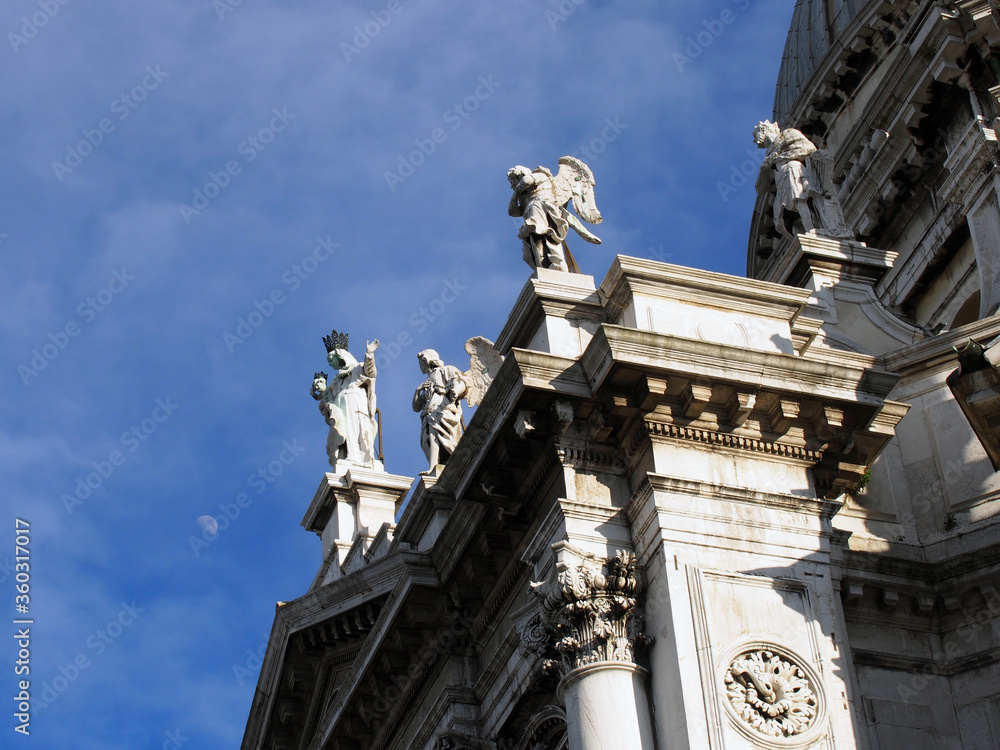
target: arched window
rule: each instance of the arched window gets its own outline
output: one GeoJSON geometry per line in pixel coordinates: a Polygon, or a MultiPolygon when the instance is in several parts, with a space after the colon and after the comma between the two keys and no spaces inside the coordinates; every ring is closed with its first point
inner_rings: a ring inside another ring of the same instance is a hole
{"type": "Polygon", "coordinates": [[[522,747],[526,750],[568,750],[567,724],[565,712],[561,707],[549,705],[544,708],[533,716],[518,747],[522,747]]]}

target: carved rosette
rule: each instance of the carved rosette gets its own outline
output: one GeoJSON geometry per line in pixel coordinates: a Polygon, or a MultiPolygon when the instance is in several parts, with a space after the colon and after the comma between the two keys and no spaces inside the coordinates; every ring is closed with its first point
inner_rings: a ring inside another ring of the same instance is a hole
{"type": "Polygon", "coordinates": [[[792,738],[804,733],[814,725],[819,711],[819,696],[807,672],[788,656],[766,648],[741,651],[730,663],[723,676],[728,701],[734,712],[747,729],[769,738],[792,738]]]}
{"type": "Polygon", "coordinates": [[[619,551],[614,558],[603,560],[584,560],[574,564],[560,563],[555,582],[532,583],[532,592],[541,599],[541,616],[532,633],[537,643],[538,625],[544,628],[546,645],[554,657],[545,661],[545,669],[557,669],[563,675],[579,667],[599,662],[622,662],[634,664],[634,650],[637,644],[649,642],[639,631],[641,620],[637,607],[638,582],[635,558],[631,553],[619,551]]]}

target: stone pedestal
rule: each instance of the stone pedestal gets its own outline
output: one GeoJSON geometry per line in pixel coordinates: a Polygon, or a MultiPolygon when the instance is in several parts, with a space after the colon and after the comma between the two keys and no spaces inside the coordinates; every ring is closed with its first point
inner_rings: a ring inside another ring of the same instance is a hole
{"type": "Polygon", "coordinates": [[[833,239],[810,233],[796,235],[787,251],[771,265],[765,276],[767,280],[808,290],[810,294],[804,315],[824,323],[823,335],[827,338],[840,341],[839,348],[848,347],[877,355],[920,340],[926,335],[922,330],[901,319],[884,305],[875,291],[876,287],[892,269],[898,253],[868,246],[858,241],[833,239]]]}
{"type": "Polygon", "coordinates": [[[384,527],[394,528],[395,515],[412,482],[412,478],[352,467],[343,475],[326,473],[301,523],[303,527],[321,536],[324,565],[327,569],[325,581],[341,577],[341,568],[353,547],[355,555],[365,553],[384,527]]]}
{"type": "Polygon", "coordinates": [[[558,696],[565,706],[570,750],[653,750],[655,745],[645,684],[647,671],[633,664],[622,662],[598,662],[574,669],[563,678],[558,687],[558,696]]]}
{"type": "Polygon", "coordinates": [[[496,343],[497,350],[506,356],[514,346],[574,358],[581,354],[606,316],[592,276],[538,268],[524,287],[496,343]]]}

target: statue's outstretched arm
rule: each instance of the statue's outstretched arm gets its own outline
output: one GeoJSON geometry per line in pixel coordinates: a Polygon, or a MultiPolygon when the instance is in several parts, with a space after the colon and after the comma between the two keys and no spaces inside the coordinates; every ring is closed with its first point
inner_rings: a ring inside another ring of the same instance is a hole
{"type": "Polygon", "coordinates": [[[374,353],[380,345],[379,339],[377,339],[371,342],[367,342],[365,355],[363,363],[363,373],[367,378],[375,379],[377,374],[374,353]]]}

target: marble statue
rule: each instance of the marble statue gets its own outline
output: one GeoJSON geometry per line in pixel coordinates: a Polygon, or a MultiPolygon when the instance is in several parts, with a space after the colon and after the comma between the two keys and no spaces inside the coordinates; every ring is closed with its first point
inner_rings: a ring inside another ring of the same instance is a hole
{"type": "Polygon", "coordinates": [[[841,207],[832,183],[830,158],[798,130],[789,128],[782,131],[777,124],[764,120],[754,128],[753,137],[758,147],[767,149],[756,183],[757,194],[773,193],[773,217],[776,230],[782,235],[790,238],[799,232],[795,218],[796,214],[803,231],[839,239],[853,239],[854,235],[845,224],[841,207]]]}
{"type": "Polygon", "coordinates": [[[548,268],[561,271],[579,271],[564,242],[571,226],[584,240],[593,244],[600,244],[601,240],[586,229],[577,217],[568,211],[567,206],[570,201],[580,218],[592,224],[600,224],[603,219],[595,204],[594,189],[595,182],[592,172],[582,161],[570,156],[564,156],[559,159],[559,170],[556,175],[541,165],[533,171],[523,166],[514,166],[507,174],[513,193],[507,210],[511,217],[523,217],[524,222],[518,234],[522,241],[523,259],[534,268],[548,268]]]}
{"type": "Polygon", "coordinates": [[[378,340],[367,342],[364,363],[360,363],[348,352],[348,335],[335,332],[323,338],[328,354],[328,362],[334,370],[332,379],[324,372],[315,373],[311,391],[311,396],[319,402],[319,409],[329,427],[327,450],[330,465],[336,473],[342,474],[351,466],[373,469],[382,469],[375,450],[375,442],[378,431],[375,390],[376,372],[374,353],[380,344],[378,340]]]}
{"type": "Polygon", "coordinates": [[[465,349],[470,355],[470,369],[464,372],[455,366],[445,365],[436,351],[430,348],[417,353],[421,371],[428,377],[415,391],[412,403],[413,411],[421,413],[421,445],[430,466],[425,474],[431,474],[444,464],[454,451],[463,433],[461,399],[465,399],[470,407],[480,403],[504,360],[495,349],[492,342],[482,337],[473,337],[466,342],[465,349]]]}

